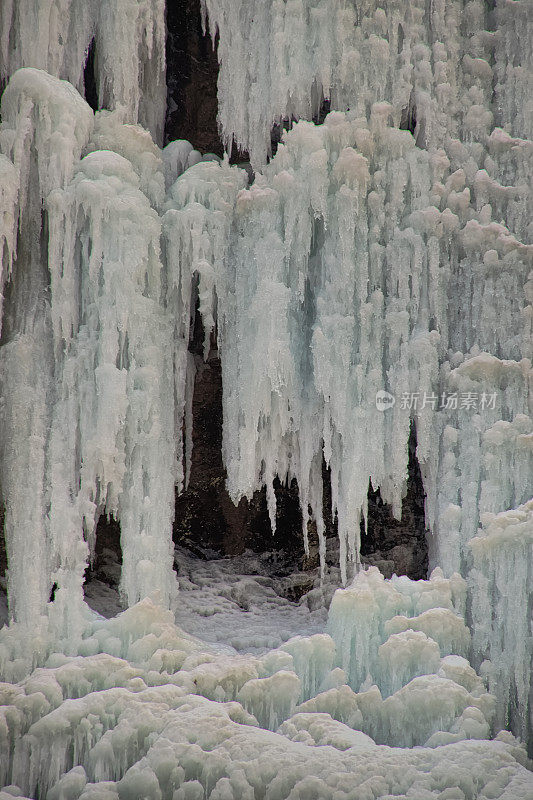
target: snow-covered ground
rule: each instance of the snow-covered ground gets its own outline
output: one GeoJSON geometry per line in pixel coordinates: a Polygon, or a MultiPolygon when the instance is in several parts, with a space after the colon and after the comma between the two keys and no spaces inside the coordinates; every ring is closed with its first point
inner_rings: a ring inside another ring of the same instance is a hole
{"type": "MultiPolygon", "coordinates": [[[[199,558],[183,548],[176,548],[175,560],[179,583],[179,598],[175,615],[176,623],[186,631],[208,643],[224,645],[228,651],[260,653],[280,646],[283,642],[296,635],[310,635],[324,630],[330,601],[338,581],[338,569],[334,570],[329,581],[321,588],[316,572],[288,572],[281,553],[258,554],[248,551],[241,556],[221,558],[212,553],[210,558],[199,558]]],[[[103,580],[92,578],[85,586],[85,599],[92,608],[105,617],[116,615],[121,609],[118,591],[120,567],[109,549],[104,554],[99,567],[99,575],[103,580]]]]}

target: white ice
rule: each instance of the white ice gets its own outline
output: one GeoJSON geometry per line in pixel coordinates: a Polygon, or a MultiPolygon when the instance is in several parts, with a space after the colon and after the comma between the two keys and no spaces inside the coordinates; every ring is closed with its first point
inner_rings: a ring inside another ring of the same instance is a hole
{"type": "Polygon", "coordinates": [[[532,778],[522,742],[530,732],[533,449],[532,400],[533,315],[531,10],[528,1],[350,4],[340,0],[205,0],[206,24],[219,35],[219,120],[224,140],[247,150],[256,175],[178,141],[161,150],[164,112],[164,4],[162,0],[4,0],[0,9],[0,74],[7,83],[2,99],[0,133],[0,292],[2,301],[0,482],[8,565],[9,624],[1,629],[0,798],[200,800],[421,798],[531,798],[532,778]],[[195,362],[188,349],[196,305],[203,319],[205,356],[216,333],[223,378],[223,456],[229,494],[235,502],[265,486],[272,526],[276,520],[275,479],[298,482],[306,551],[309,518],[316,524],[321,564],[312,588],[297,605],[289,602],[278,579],[250,577],[249,564],[202,567],[178,552],[178,594],[172,538],[175,490],[187,486],[191,461],[195,362]],[[369,480],[399,518],[407,484],[410,425],[416,425],[417,453],[426,496],[431,576],[422,582],[360,569],[359,534],[366,521],[369,480]],[[83,600],[84,572],[94,553],[96,524],[101,513],[120,519],[123,563],[113,609],[129,608],[108,621],[83,600]],[[323,460],[331,471],[332,509],[339,525],[339,570],[327,564],[322,488],[323,460]],[[84,66],[92,45],[100,111],[95,115],[82,97],[84,66]],[[269,163],[272,125],[292,122],[269,163]],[[396,401],[384,410],[375,399],[384,390],[396,401]]]}

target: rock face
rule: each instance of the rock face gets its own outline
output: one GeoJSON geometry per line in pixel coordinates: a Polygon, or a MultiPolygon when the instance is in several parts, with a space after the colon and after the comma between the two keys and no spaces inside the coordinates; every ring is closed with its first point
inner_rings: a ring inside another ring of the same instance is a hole
{"type": "Polygon", "coordinates": [[[217,117],[218,109],[217,92],[218,62],[216,52],[209,34],[203,35],[199,0],[171,0],[167,5],[167,112],[165,136],[166,142],[178,139],[188,139],[201,153],[213,152],[220,156],[224,154],[218,131],[217,117]]]}
{"type": "MultiPolygon", "coordinates": [[[[309,524],[310,555],[305,557],[301,530],[302,523],[296,482],[290,487],[276,485],[277,509],[277,528],[274,535],[271,530],[264,492],[255,493],[251,500],[241,500],[237,507],[233,504],[225,488],[225,474],[221,454],[222,428],[222,381],[219,355],[214,341],[206,363],[202,359],[203,331],[197,317],[194,338],[190,346],[196,360],[197,370],[193,403],[193,447],[190,483],[186,491],[177,496],[174,529],[175,542],[205,556],[211,551],[228,556],[241,554],[247,548],[257,552],[280,551],[284,559],[306,569],[315,569],[318,565],[318,542],[313,522],[309,524]]],[[[408,488],[400,522],[394,519],[390,509],[381,499],[379,490],[369,489],[368,524],[366,535],[362,530],[362,558],[364,563],[377,565],[385,575],[405,574],[414,579],[427,577],[427,549],[424,520],[424,492],[419,468],[416,458],[416,434],[411,432],[408,488]]],[[[331,495],[328,471],[324,465],[324,513],[327,535],[331,542],[332,564],[335,560],[336,523],[331,514],[331,495]]]]}

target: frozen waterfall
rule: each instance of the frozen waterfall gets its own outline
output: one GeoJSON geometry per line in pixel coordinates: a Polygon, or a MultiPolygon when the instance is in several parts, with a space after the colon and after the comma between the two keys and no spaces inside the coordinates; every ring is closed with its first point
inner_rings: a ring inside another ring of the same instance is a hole
{"type": "Polygon", "coordinates": [[[533,191],[533,9],[530,0],[415,0],[410,3],[339,0],[201,0],[203,23],[219,49],[219,126],[228,154],[221,160],[178,140],[162,148],[165,113],[165,0],[3,0],[0,12],[0,274],[0,491],[8,566],[9,621],[0,632],[0,800],[15,796],[56,800],[254,800],[334,800],[395,797],[531,799],[533,783],[524,745],[531,738],[533,559],[533,191]],[[229,588],[214,600],[207,579],[176,578],[172,532],[176,494],[188,485],[191,467],[195,362],[189,350],[196,309],[203,320],[205,358],[215,335],[220,353],[223,389],[223,456],[229,495],[235,503],[265,486],[271,525],[276,526],[275,480],[298,483],[306,553],[309,520],[316,524],[321,562],[317,582],[293,612],[270,594],[269,609],[280,616],[273,635],[229,639],[240,625],[229,588]],[[407,486],[410,426],[416,427],[430,554],[430,577],[420,582],[361,568],[360,551],[370,481],[399,519],[407,486]],[[121,521],[121,615],[106,621],[84,601],[84,574],[95,553],[95,529],[102,513],[121,521]],[[340,579],[335,587],[326,560],[322,465],[330,469],[332,510],[338,529],[340,579]],[[221,640],[185,633],[193,589],[202,599],[201,618],[221,615],[221,640]],[[94,113],[82,95],[88,51],[93,52],[99,110],[94,113]],[[249,154],[254,174],[229,162],[233,144],[249,154]],[[274,125],[286,128],[274,156],[270,144],[274,125]]]}

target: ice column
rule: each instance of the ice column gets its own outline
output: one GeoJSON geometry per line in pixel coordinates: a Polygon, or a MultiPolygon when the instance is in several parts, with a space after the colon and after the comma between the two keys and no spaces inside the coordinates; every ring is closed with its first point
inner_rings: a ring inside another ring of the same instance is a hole
{"type": "Polygon", "coordinates": [[[2,408],[3,426],[1,472],[2,494],[6,512],[5,522],[6,544],[9,562],[8,583],[11,617],[32,624],[45,607],[51,589],[49,528],[48,441],[54,392],[53,383],[55,372],[52,336],[52,314],[48,291],[46,232],[43,228],[42,202],[52,190],[67,185],[80,153],[90,134],[93,116],[91,110],[70,84],[57,80],[38,70],[28,69],[16,72],[3,96],[0,147],[11,166],[6,170],[9,180],[2,192],[7,202],[3,209],[5,276],[10,279],[3,293],[7,295],[1,352],[2,408]]]}
{"type": "MultiPolygon", "coordinates": [[[[61,404],[52,425],[52,436],[64,437],[68,452],[77,451],[79,465],[68,478],[70,493],[75,495],[78,512],[90,541],[100,512],[114,513],[120,520],[123,557],[121,592],[129,605],[157,590],[164,605],[169,603],[174,593],[173,557],[171,533],[173,514],[175,466],[171,337],[170,322],[162,306],[162,267],[159,248],[160,218],[139,189],[139,179],[128,160],[112,151],[93,151],[81,161],[68,188],[51,194],[48,202],[51,232],[50,247],[52,265],[58,267],[58,291],[68,291],[73,280],[80,298],[78,308],[74,299],[76,335],[64,364],[61,379],[61,404]],[[73,425],[76,439],[64,435],[71,394],[75,396],[73,425]]],[[[63,505],[60,500],[55,513],[61,513],[63,505]]]]}
{"type": "Polygon", "coordinates": [[[483,514],[479,534],[470,541],[475,566],[469,575],[472,597],[473,641],[474,654],[488,680],[490,689],[498,699],[496,721],[499,727],[510,726],[525,741],[531,728],[531,721],[528,717],[528,708],[531,689],[531,665],[533,654],[531,619],[533,573],[533,500],[508,511],[483,514]]]}

